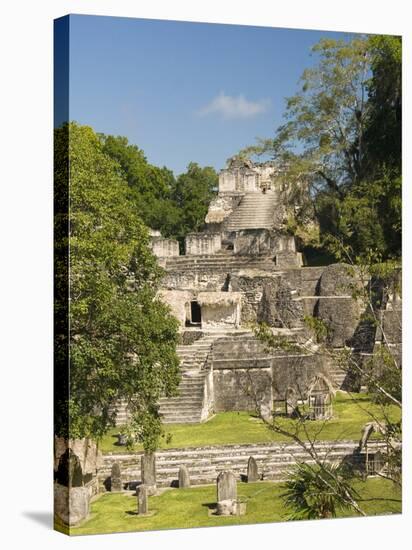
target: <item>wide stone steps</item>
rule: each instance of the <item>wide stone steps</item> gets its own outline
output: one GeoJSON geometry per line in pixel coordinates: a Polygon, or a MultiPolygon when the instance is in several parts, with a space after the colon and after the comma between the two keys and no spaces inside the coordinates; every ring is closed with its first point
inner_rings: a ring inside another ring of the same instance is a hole
{"type": "MultiPolygon", "coordinates": [[[[177,346],[177,352],[180,358],[181,362],[180,368],[182,373],[182,378],[178,390],[178,395],[174,397],[164,397],[159,400],[159,411],[162,417],[162,422],[166,424],[175,423],[197,423],[201,422],[205,377],[205,373],[202,369],[210,353],[212,344],[221,334],[214,335],[206,335],[201,338],[190,345],[181,345],[177,346]]],[[[116,425],[122,425],[127,423],[128,415],[126,408],[126,403],[122,402],[118,406],[117,410],[116,425]]]]}
{"type": "Polygon", "coordinates": [[[269,193],[265,194],[261,193],[247,193],[242,199],[239,205],[229,217],[225,220],[224,225],[225,230],[232,231],[237,231],[243,229],[255,229],[259,228],[270,229],[274,227],[275,223],[275,212],[279,205],[276,195],[269,193]]]}
{"type": "Polygon", "coordinates": [[[117,404],[116,409],[117,409],[116,418],[116,424],[117,426],[126,424],[128,419],[128,414],[126,406],[126,400],[122,400],[117,404]]]}
{"type": "Polygon", "coordinates": [[[127,423],[128,419],[128,415],[126,410],[124,409],[120,409],[122,410],[118,410],[118,412],[116,416],[116,425],[123,425],[127,423]]]}
{"type": "Polygon", "coordinates": [[[179,393],[185,389],[188,388],[192,389],[197,386],[200,387],[204,380],[204,373],[196,371],[184,372],[179,388],[179,393]]]}
{"type": "Polygon", "coordinates": [[[196,379],[192,384],[190,380],[185,379],[185,380],[181,382],[178,395],[170,397],[162,397],[161,402],[169,401],[173,402],[175,400],[180,402],[185,398],[189,397],[193,397],[203,395],[203,388],[204,378],[200,379],[196,379]]]}
{"type": "Polygon", "coordinates": [[[276,267],[273,261],[269,258],[259,258],[247,256],[225,255],[195,255],[175,257],[171,257],[167,259],[165,267],[167,271],[197,271],[201,270],[212,271],[231,271],[243,269],[249,269],[272,270],[276,267]]]}
{"type": "Polygon", "coordinates": [[[201,414],[197,412],[195,413],[190,412],[186,413],[182,412],[179,414],[173,414],[171,413],[167,415],[167,420],[162,421],[165,424],[197,424],[201,422],[201,414]]]}
{"type": "Polygon", "coordinates": [[[186,415],[190,413],[192,415],[197,415],[198,411],[202,404],[201,400],[194,400],[190,403],[179,403],[179,414],[175,413],[176,404],[168,403],[162,405],[162,409],[164,412],[168,412],[172,415],[178,416],[182,414],[186,415]]]}
{"type": "MultiPolygon", "coordinates": [[[[285,479],[290,468],[298,462],[310,462],[310,457],[299,445],[288,443],[266,443],[245,445],[230,445],[189,449],[174,449],[158,451],[156,455],[157,485],[162,486],[170,486],[176,484],[179,468],[183,465],[187,466],[192,485],[214,483],[219,472],[226,470],[232,470],[240,481],[247,472],[247,463],[250,456],[254,457],[257,463],[259,473],[264,479],[279,480],[285,479]]],[[[100,473],[102,483],[110,473],[111,465],[117,460],[120,464],[124,481],[140,481],[140,459],[141,453],[105,454],[103,467],[100,473]]],[[[330,462],[339,462],[345,457],[352,455],[358,448],[358,441],[329,441],[316,443],[316,448],[320,457],[325,458],[330,462]]],[[[384,446],[384,442],[370,441],[369,446],[371,453],[384,446]]]]}

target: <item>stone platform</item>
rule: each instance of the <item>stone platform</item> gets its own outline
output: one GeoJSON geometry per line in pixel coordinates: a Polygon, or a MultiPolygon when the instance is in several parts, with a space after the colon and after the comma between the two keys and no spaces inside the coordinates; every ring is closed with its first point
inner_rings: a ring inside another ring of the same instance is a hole
{"type": "MultiPolygon", "coordinates": [[[[191,484],[198,485],[215,483],[218,474],[222,471],[229,470],[233,471],[239,482],[246,476],[249,457],[253,456],[257,463],[259,476],[264,480],[281,481],[285,480],[289,469],[298,462],[308,462],[308,454],[298,444],[286,443],[270,443],[235,445],[207,446],[196,448],[170,449],[156,452],[157,486],[162,487],[168,487],[177,485],[179,467],[184,465],[188,468],[191,484]]],[[[109,453],[104,455],[103,464],[99,472],[99,481],[103,491],[105,480],[110,476],[112,464],[116,461],[120,464],[124,483],[140,481],[141,477],[140,465],[142,452],[129,452],[127,453],[109,453]]],[[[326,458],[330,462],[339,462],[345,459],[357,460],[356,451],[359,446],[359,441],[344,440],[340,441],[318,441],[315,446],[320,456],[326,458]]],[[[385,447],[385,443],[370,441],[368,445],[368,452],[372,453],[385,447]]]]}

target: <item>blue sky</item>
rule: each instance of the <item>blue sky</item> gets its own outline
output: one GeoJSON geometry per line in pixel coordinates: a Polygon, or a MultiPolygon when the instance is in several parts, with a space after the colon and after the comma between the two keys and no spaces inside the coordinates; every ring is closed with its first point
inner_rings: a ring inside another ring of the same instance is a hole
{"type": "Polygon", "coordinates": [[[171,168],[177,174],[182,173],[191,161],[221,169],[227,159],[243,147],[254,143],[256,137],[270,137],[281,122],[286,97],[296,92],[300,75],[304,69],[314,63],[315,58],[310,55],[310,48],[322,37],[347,38],[343,33],[195,23],[75,15],[70,17],[70,119],[93,126],[95,131],[124,136],[144,150],[150,163],[171,168]]]}

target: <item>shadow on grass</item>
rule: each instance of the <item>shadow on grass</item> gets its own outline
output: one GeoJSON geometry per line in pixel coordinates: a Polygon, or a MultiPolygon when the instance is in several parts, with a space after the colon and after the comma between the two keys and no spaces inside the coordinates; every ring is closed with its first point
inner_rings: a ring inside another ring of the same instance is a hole
{"type": "Polygon", "coordinates": [[[205,507],[209,509],[210,510],[215,510],[216,508],[216,502],[212,502],[214,503],[204,503],[203,502],[202,507],[205,507]]]}
{"type": "Polygon", "coordinates": [[[151,517],[157,514],[157,510],[149,510],[147,513],[143,514],[139,513],[136,511],[125,511],[126,515],[138,518],[144,518],[151,517]]]}

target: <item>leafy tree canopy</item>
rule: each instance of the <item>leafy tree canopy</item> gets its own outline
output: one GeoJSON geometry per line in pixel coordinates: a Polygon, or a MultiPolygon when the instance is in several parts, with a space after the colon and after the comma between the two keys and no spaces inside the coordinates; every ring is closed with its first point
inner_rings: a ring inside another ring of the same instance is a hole
{"type": "MultiPolygon", "coordinates": [[[[156,403],[161,395],[172,395],[179,382],[178,358],[175,351],[178,335],[178,323],[170,314],[168,309],[156,296],[161,274],[155,258],[150,251],[147,229],[141,220],[136,204],[131,201],[128,188],[121,165],[105,153],[104,144],[91,128],[73,123],[56,130],[55,139],[56,146],[55,171],[57,196],[65,194],[68,159],[70,163],[70,207],[68,220],[63,208],[57,208],[56,233],[57,248],[62,249],[67,243],[65,229],[69,223],[70,263],[70,349],[70,394],[68,404],[64,398],[56,403],[57,416],[56,425],[57,434],[66,437],[100,437],[114,421],[113,404],[122,398],[129,403],[134,418],[141,427],[141,439],[146,448],[153,449],[161,432],[156,403]],[[145,424],[152,426],[150,430],[145,430],[145,424]]],[[[63,270],[57,274],[57,286],[63,288],[67,274],[63,270]]],[[[57,365],[58,377],[65,377],[65,365],[57,365]]],[[[135,148],[132,154],[139,158],[142,154],[135,148]]]]}
{"type": "Polygon", "coordinates": [[[166,236],[172,235],[180,214],[172,198],[175,182],[174,174],[165,167],[161,168],[149,164],[142,150],[135,145],[129,144],[127,137],[105,135],[100,134],[100,139],[102,143],[104,152],[119,164],[121,173],[127,181],[129,188],[128,196],[135,204],[141,218],[148,227],[159,230],[166,236]]]}
{"type": "Polygon", "coordinates": [[[202,228],[207,212],[209,204],[217,191],[218,185],[218,176],[213,167],[201,167],[196,163],[190,163],[187,168],[186,172],[180,175],[177,179],[173,194],[173,199],[180,212],[179,222],[175,233],[177,237],[182,238],[188,233],[198,231],[202,228]]]}
{"type": "Polygon", "coordinates": [[[143,151],[136,146],[129,143],[126,137],[101,135],[100,139],[103,145],[103,151],[119,163],[121,171],[128,183],[130,200],[134,202],[142,219],[147,226],[161,231],[164,236],[177,238],[182,242],[187,233],[198,231],[203,225],[209,203],[217,190],[218,176],[213,167],[200,167],[196,162],[189,163],[186,172],[175,178],[172,172],[165,167],[159,168],[148,163],[143,151]]]}
{"type": "Polygon", "coordinates": [[[385,164],[387,168],[393,168],[399,175],[401,164],[401,127],[402,105],[402,42],[400,36],[377,35],[369,37],[368,44],[371,57],[371,66],[372,76],[368,83],[369,103],[369,110],[366,131],[367,152],[369,157],[370,164],[369,168],[373,170],[375,162],[379,166],[385,164]]]}
{"type": "Polygon", "coordinates": [[[348,41],[324,39],[313,47],[318,62],[312,67],[305,70],[301,78],[299,92],[286,100],[285,123],[278,128],[273,138],[259,140],[257,144],[244,150],[243,155],[268,154],[283,167],[285,181],[291,189],[291,215],[295,218],[288,223],[303,236],[302,241],[333,252],[328,246],[331,237],[350,247],[354,256],[367,256],[372,249],[384,259],[399,257],[401,249],[401,37],[383,36],[361,36],[348,41]],[[307,200],[310,206],[303,204],[297,213],[292,207],[303,184],[308,189],[307,200]],[[312,203],[314,207],[314,215],[319,225],[319,232],[315,232],[306,218],[312,203]]]}

